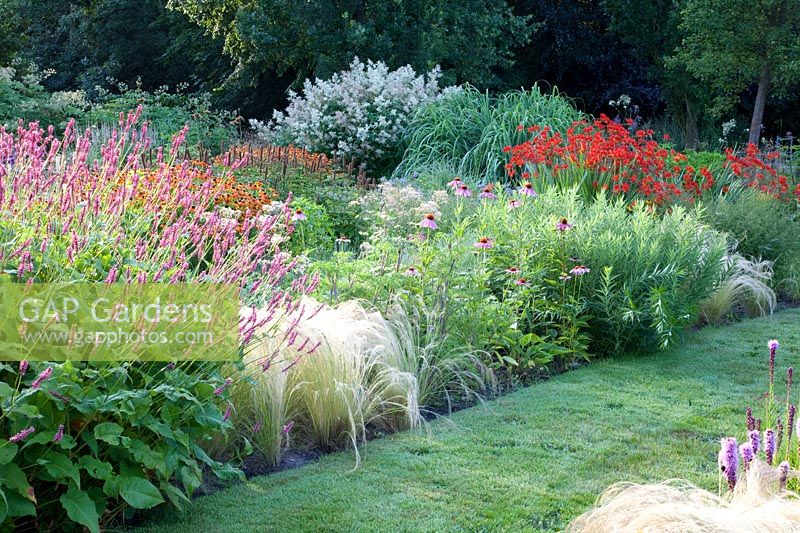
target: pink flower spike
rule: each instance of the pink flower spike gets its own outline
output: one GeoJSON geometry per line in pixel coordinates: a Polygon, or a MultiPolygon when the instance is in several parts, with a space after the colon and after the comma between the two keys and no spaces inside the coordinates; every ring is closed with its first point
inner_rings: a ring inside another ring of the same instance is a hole
{"type": "Polygon", "coordinates": [[[22,430],[9,438],[8,440],[15,443],[19,442],[23,440],[32,434],[36,429],[32,426],[22,430]]]}
{"type": "Polygon", "coordinates": [[[292,430],[294,425],[294,421],[290,421],[284,425],[283,426],[281,432],[284,435],[288,435],[291,431],[292,430]]]}
{"type": "Polygon", "coordinates": [[[63,439],[65,426],[62,424],[60,425],[59,425],[53,439],[53,442],[59,442],[63,439]]]}
{"type": "Polygon", "coordinates": [[[43,371],[41,372],[31,385],[31,389],[37,389],[40,387],[41,383],[45,381],[51,377],[53,371],[52,367],[48,367],[43,371]]]}

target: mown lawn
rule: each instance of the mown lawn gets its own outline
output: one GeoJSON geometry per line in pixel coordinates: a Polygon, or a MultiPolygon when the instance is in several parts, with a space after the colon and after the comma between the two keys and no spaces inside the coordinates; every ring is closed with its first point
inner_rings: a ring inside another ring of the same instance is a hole
{"type": "Polygon", "coordinates": [[[766,319],[750,320],[731,326],[705,329],[690,334],[682,347],[645,357],[606,359],[580,369],[432,423],[429,432],[407,432],[372,441],[363,450],[363,465],[355,471],[353,453],[335,453],[305,467],[257,478],[195,501],[186,511],[150,515],[149,531],[391,531],[558,530],[591,505],[607,485],[620,480],[656,481],[679,476],[711,490],[717,488],[716,457],[720,436],[743,432],[744,408],[764,390],[767,377],[767,339],[778,338],[781,342],[776,373],[783,383],[785,367],[800,365],[800,310],[789,310],[766,319]]]}

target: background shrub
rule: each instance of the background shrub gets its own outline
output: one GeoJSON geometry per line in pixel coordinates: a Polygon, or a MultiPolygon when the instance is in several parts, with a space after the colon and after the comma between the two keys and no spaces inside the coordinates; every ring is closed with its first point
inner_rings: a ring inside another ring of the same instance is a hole
{"type": "Polygon", "coordinates": [[[348,70],[335,74],[328,80],[305,80],[302,95],[291,92],[289,105],[285,112],[275,111],[272,121],[266,124],[252,119],[251,124],[265,141],[280,144],[291,144],[357,161],[366,165],[375,175],[395,164],[402,151],[399,145],[410,115],[420,106],[436,98],[441,90],[438,85],[439,69],[435,68],[425,76],[419,76],[409,65],[392,71],[382,62],[369,61],[365,64],[355,57],[348,70]]]}

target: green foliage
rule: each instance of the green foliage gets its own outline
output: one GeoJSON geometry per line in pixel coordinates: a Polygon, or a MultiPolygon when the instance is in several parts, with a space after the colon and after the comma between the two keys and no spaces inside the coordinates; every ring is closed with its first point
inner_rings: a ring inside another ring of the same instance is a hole
{"type": "MultiPolygon", "coordinates": [[[[510,210],[505,195],[494,201],[435,197],[423,209],[436,213],[437,230],[423,229],[388,210],[382,211],[367,231],[372,240],[364,253],[350,263],[344,253],[318,266],[323,273],[323,290],[331,300],[363,298],[384,309],[391,298],[420,298],[431,311],[427,330],[445,332],[455,345],[489,352],[497,365],[529,377],[551,363],[558,367],[593,354],[645,349],[653,345],[668,346],[696,319],[700,302],[711,293],[720,279],[726,242],[721,235],[701,225],[696,215],[679,208],[663,216],[602,198],[591,204],[584,204],[573,192],[543,195],[536,199],[522,196],[522,206],[510,210]],[[560,218],[565,216],[574,227],[561,233],[555,227],[560,218]],[[488,237],[493,246],[485,250],[475,246],[481,237],[488,237]],[[592,270],[584,275],[569,272],[581,263],[592,270]]],[[[408,203],[395,197],[416,194],[384,188],[384,205],[396,209],[401,217],[411,212],[408,203]]]]}
{"type": "Polygon", "coordinates": [[[688,0],[681,13],[680,29],[685,35],[677,57],[689,71],[716,90],[714,111],[718,116],[738,103],[742,92],[758,80],[766,67],[769,84],[779,92],[800,78],[800,66],[795,58],[800,54],[800,37],[797,32],[797,26],[800,22],[800,10],[796,0],[688,0]]]}
{"type": "Polygon", "coordinates": [[[77,116],[85,111],[89,105],[80,92],[62,92],[48,93],[42,85],[42,81],[47,77],[47,73],[42,73],[34,64],[26,68],[22,68],[18,67],[0,67],[0,125],[13,125],[21,118],[25,123],[37,121],[43,126],[54,125],[58,127],[63,127],[69,117],[77,116]]]}
{"type": "Polygon", "coordinates": [[[296,221],[295,230],[291,237],[291,251],[295,254],[300,255],[306,253],[313,256],[330,253],[334,243],[334,233],[333,226],[324,207],[305,197],[299,196],[292,199],[291,206],[292,212],[299,209],[305,215],[305,219],[296,221]]]}
{"type": "Polygon", "coordinates": [[[98,94],[98,102],[78,120],[79,124],[96,128],[101,136],[109,133],[112,126],[116,125],[121,113],[125,113],[142,105],[142,119],[149,123],[148,133],[151,137],[153,146],[169,145],[173,137],[186,125],[190,126],[186,136],[186,142],[189,148],[201,147],[215,154],[228,149],[236,134],[233,124],[234,114],[213,109],[208,94],[188,94],[183,92],[185,86],[180,87],[174,92],[169,92],[165,86],[151,93],[140,89],[130,89],[124,84],[119,83],[117,94],[102,90],[98,94]]]}
{"type": "Polygon", "coordinates": [[[255,65],[260,69],[275,69],[279,72],[299,71],[298,81],[308,77],[327,77],[347,66],[354,56],[386,61],[393,69],[408,64],[420,71],[426,71],[440,63],[449,74],[448,83],[469,80],[483,85],[495,82],[494,69],[510,65],[511,51],[515,44],[525,43],[532,29],[526,17],[515,16],[508,4],[482,0],[455,1],[449,0],[401,0],[390,3],[332,2],[328,0],[258,1],[224,0],[201,1],[193,0],[172,0],[171,5],[214,34],[224,37],[227,52],[241,65],[255,65]]]}
{"type": "Polygon", "coordinates": [[[781,295],[795,299],[800,296],[800,241],[797,237],[800,233],[800,216],[795,208],[781,204],[769,196],[754,190],[744,190],[738,194],[721,197],[714,205],[707,218],[708,222],[719,230],[727,233],[737,242],[737,252],[743,256],[772,261],[774,265],[773,287],[781,295]]]}
{"type": "Polygon", "coordinates": [[[517,131],[518,124],[550,126],[553,130],[563,132],[582,115],[570,102],[556,91],[545,93],[535,86],[529,91],[515,91],[492,97],[472,87],[465,87],[463,91],[449,94],[417,111],[409,124],[406,135],[408,147],[401,163],[394,172],[394,177],[413,177],[434,174],[452,177],[458,175],[465,179],[485,181],[504,179],[506,159],[502,151],[504,147],[521,143],[529,137],[527,131],[517,131]]]}
{"type": "Polygon", "coordinates": [[[63,363],[31,363],[26,373],[8,364],[0,365],[0,419],[1,433],[8,438],[29,427],[35,430],[15,443],[5,439],[0,445],[0,491],[7,505],[0,519],[6,526],[30,524],[30,517],[52,529],[66,527],[67,519],[94,531],[118,518],[128,509],[149,509],[168,500],[180,509],[201,483],[205,468],[224,478],[240,476],[238,470],[212,460],[201,447],[214,433],[225,431],[231,424],[225,421],[220,409],[221,399],[213,391],[223,383],[215,364],[186,363],[173,368],[162,363],[93,364],[67,362],[63,363]],[[53,374],[34,388],[33,382],[46,371],[53,374]]]}

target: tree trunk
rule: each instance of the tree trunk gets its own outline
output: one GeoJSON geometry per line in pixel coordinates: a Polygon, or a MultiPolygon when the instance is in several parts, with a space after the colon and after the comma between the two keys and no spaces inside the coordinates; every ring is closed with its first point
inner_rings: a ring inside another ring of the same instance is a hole
{"type": "Polygon", "coordinates": [[[758,88],[750,127],[749,134],[749,143],[758,145],[760,141],[764,110],[769,89],[770,81],[770,63],[764,62],[758,84],[758,88]]]}
{"type": "Polygon", "coordinates": [[[685,148],[695,150],[699,147],[699,135],[696,115],[692,111],[688,98],[685,98],[685,104],[686,108],[685,111],[684,132],[685,144],[685,148]]]}

